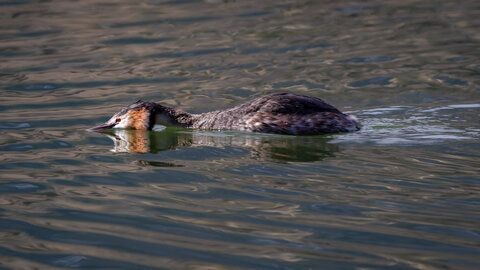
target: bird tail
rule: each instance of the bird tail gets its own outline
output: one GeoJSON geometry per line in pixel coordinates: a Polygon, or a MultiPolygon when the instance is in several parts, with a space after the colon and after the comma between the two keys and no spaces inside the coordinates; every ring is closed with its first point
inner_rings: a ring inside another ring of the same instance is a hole
{"type": "Polygon", "coordinates": [[[347,115],[347,119],[348,119],[355,125],[356,129],[356,130],[360,130],[362,126],[361,122],[360,122],[356,116],[352,115],[347,115]]]}

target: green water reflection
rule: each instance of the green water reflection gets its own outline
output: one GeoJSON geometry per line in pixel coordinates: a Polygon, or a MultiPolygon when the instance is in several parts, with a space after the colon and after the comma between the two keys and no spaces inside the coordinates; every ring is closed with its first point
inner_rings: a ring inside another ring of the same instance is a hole
{"type": "Polygon", "coordinates": [[[156,153],[160,151],[174,150],[178,147],[202,147],[206,146],[219,148],[232,147],[248,150],[251,157],[255,159],[275,161],[293,161],[300,162],[317,161],[327,157],[333,157],[335,152],[339,151],[337,145],[328,143],[332,138],[324,136],[304,136],[300,137],[250,133],[246,132],[199,132],[173,129],[169,127],[163,131],[119,130],[112,130],[100,132],[113,140],[114,146],[110,151],[117,152],[142,153],[156,153]]]}

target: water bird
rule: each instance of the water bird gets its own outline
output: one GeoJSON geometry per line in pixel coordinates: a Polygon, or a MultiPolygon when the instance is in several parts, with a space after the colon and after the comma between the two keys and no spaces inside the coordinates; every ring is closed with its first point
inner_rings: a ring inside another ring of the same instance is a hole
{"type": "Polygon", "coordinates": [[[148,102],[140,100],[123,108],[106,122],[88,130],[93,131],[114,128],[145,130],[151,130],[157,125],[206,130],[236,130],[291,135],[311,135],[357,131],[362,126],[355,116],[344,114],[333,106],[318,98],[314,97],[289,93],[276,93],[257,98],[232,108],[224,110],[220,110],[198,114],[194,114],[164,106],[154,102],[148,102]]]}

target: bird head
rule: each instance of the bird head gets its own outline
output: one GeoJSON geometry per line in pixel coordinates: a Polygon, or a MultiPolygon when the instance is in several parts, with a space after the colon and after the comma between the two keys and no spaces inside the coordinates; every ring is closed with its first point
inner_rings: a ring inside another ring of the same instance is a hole
{"type": "Polygon", "coordinates": [[[118,112],[113,115],[108,121],[100,125],[87,129],[90,131],[94,131],[106,129],[117,128],[127,129],[144,130],[150,130],[155,123],[154,118],[154,111],[156,107],[161,105],[151,102],[146,102],[140,100],[132,104],[123,108],[118,112]]]}

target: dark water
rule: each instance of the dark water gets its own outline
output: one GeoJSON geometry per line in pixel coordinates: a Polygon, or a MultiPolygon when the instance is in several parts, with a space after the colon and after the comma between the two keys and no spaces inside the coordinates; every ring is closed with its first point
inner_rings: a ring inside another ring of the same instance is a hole
{"type": "Polygon", "coordinates": [[[147,269],[480,269],[480,146],[480,5],[478,1],[155,1],[16,1],[0,0],[0,269],[57,269],[66,268],[147,269]],[[140,98],[197,112],[230,107],[257,96],[281,91],[318,96],[363,120],[364,128],[358,133],[307,137],[277,136],[235,132],[204,132],[168,129],[162,132],[117,131],[100,134],[83,131],[107,118],[121,107],[140,98]]]}

